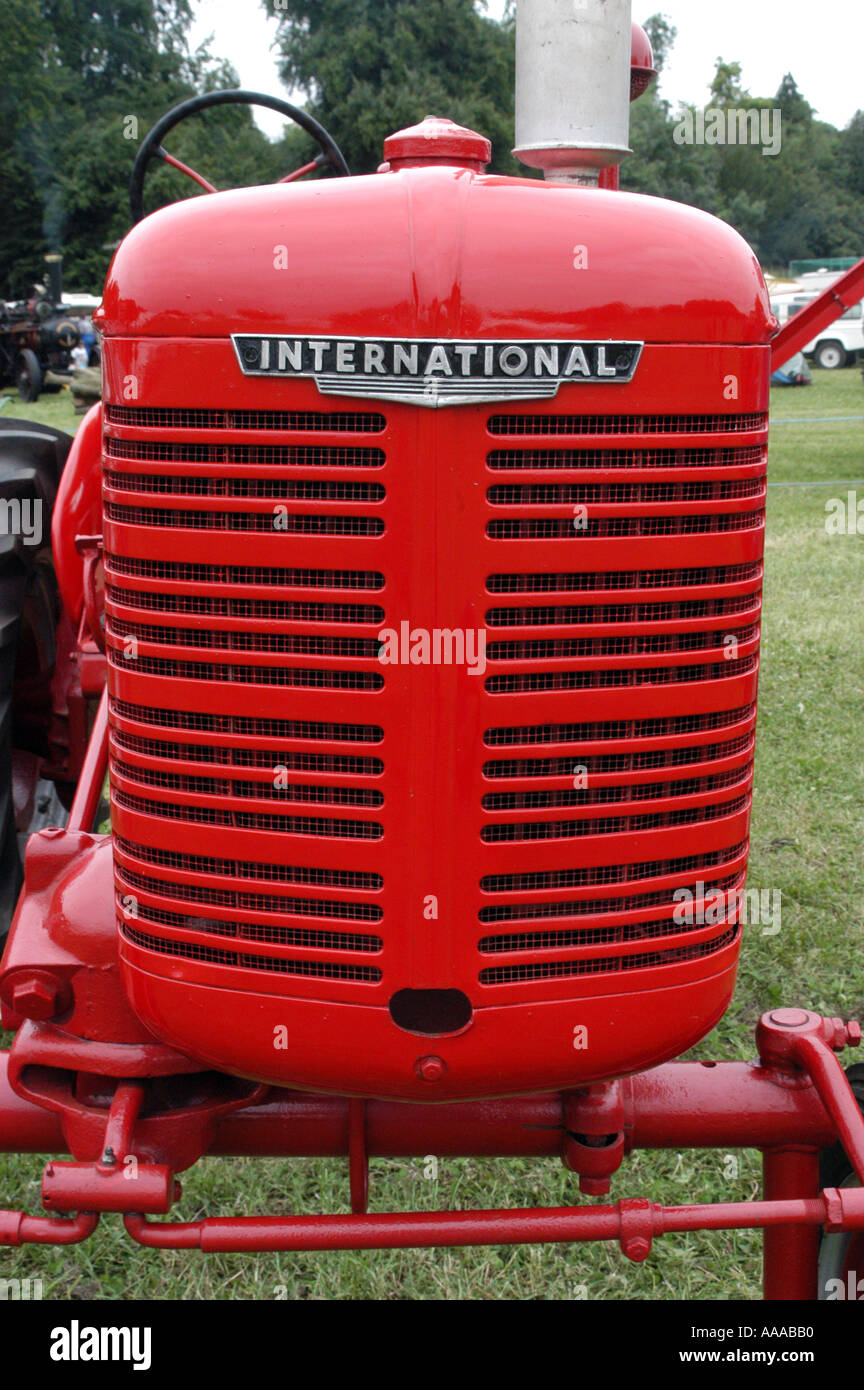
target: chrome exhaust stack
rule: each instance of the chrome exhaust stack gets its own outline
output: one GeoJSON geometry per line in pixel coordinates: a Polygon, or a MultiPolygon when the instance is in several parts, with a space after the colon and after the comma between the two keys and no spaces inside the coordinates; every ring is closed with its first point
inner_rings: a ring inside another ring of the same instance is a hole
{"type": "Polygon", "coordinates": [[[631,0],[518,0],[516,29],[516,156],[527,166],[542,169],[547,179],[596,186],[601,168],[617,165],[629,151],[629,121],[631,69],[631,0]]]}

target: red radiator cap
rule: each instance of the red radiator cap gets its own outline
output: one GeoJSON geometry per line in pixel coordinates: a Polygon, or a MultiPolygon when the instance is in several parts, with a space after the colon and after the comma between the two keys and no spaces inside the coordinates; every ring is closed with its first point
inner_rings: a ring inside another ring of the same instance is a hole
{"type": "Polygon", "coordinates": [[[458,164],[481,173],[491,158],[492,148],[489,140],[477,132],[458,125],[448,119],[428,116],[420,123],[392,134],[384,141],[384,158],[392,169],[430,164],[458,164]]]}

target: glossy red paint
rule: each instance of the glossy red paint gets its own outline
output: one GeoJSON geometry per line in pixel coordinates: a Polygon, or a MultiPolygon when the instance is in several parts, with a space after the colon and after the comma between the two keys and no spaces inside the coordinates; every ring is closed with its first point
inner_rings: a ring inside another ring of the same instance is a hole
{"type": "Polygon", "coordinates": [[[79,425],[60,480],[52,519],[52,549],[60,593],[67,616],[73,628],[77,630],[81,617],[84,598],[84,560],[76,544],[77,536],[101,534],[102,524],[101,501],[101,459],[102,403],[97,401],[88,411],[79,425]]]}
{"type": "MultiPolygon", "coordinates": [[[[105,288],[102,325],[114,365],[124,349],[132,376],[151,361],[163,338],[227,338],[233,332],[359,333],[395,336],[643,338],[651,343],[767,344],[774,325],[757,258],[733,228],[703,212],[659,199],[479,174],[460,168],[418,167],[391,174],[245,189],[193,199],[158,212],[133,228],[116,253],[105,288]],[[575,244],[589,247],[590,274],[573,270],[575,244]],[[287,269],[274,269],[280,245],[287,247],[287,269]]],[[[268,380],[252,382],[237,372],[222,381],[222,406],[244,405],[254,384],[272,399],[285,387],[268,380]]],[[[134,383],[120,381],[115,364],[106,402],[132,404],[134,383]]],[[[188,372],[173,404],[193,406],[188,372]]],[[[150,400],[150,380],[139,374],[139,404],[150,400]]]]}
{"type": "MultiPolygon", "coordinates": [[[[754,255],[729,227],[701,213],[649,199],[497,178],[423,160],[419,133],[394,136],[389,161],[411,165],[381,176],[222,194],[167,210],[139,224],[116,254],[105,295],[105,554],[111,708],[112,805],[118,897],[134,893],[138,916],[121,927],[125,987],[139,1018],[169,1045],[243,1077],[350,1095],[449,1100],[580,1085],[661,1062],[696,1041],[723,1015],[733,986],[739,931],[723,919],[680,929],[671,915],[681,885],[740,886],[746,861],[758,655],[770,310],[754,255]],[[319,395],[314,383],[242,376],[228,334],[245,331],[471,338],[648,339],[633,383],[563,386],[553,404],[426,409],[319,395]],[[451,666],[381,666],[377,633],[408,620],[410,627],[488,631],[488,673],[451,666]],[[408,1032],[392,1020],[387,1003],[399,990],[461,990],[473,1009],[467,1027],[408,1032]],[[276,497],[291,498],[289,534],[271,526],[276,497]],[[572,768],[590,762],[590,792],[574,791],[572,768]],[[574,532],[574,503],[586,502],[589,534],[574,532]],[[273,265],[281,244],[291,246],[288,271],[273,265]]],[[[441,129],[468,157],[471,133],[441,129]]]]}
{"type": "MultiPolygon", "coordinates": [[[[445,1107],[339,1101],[284,1092],[238,1095],[211,1109],[209,1126],[200,1122],[207,1109],[179,1111],[161,1082],[120,1080],[113,1090],[83,1087],[75,1105],[89,1111],[88,1153],[71,1164],[52,1160],[45,1169],[42,1200],[48,1209],[89,1208],[89,1213],[57,1227],[57,1242],[86,1239],[102,1211],[124,1211],[127,1231],[139,1243],[159,1248],[215,1250],[350,1249],[564,1241],[617,1240],[627,1259],[647,1259],[654,1239],[668,1232],[761,1228],[765,1233],[767,1298],[801,1301],[815,1297],[817,1231],[864,1231],[864,1188],[819,1189],[816,1150],[840,1135],[857,1163],[864,1154],[864,1120],[856,1108],[847,1114],[849,1087],[835,1052],[860,1039],[857,1029],[801,1010],[794,1022],[781,1011],[763,1017],[758,1034],[761,1055],[759,1064],[674,1063],[648,1076],[633,1077],[594,1091],[445,1107]],[[601,1135],[605,1123],[621,1124],[628,1153],[647,1137],[653,1147],[757,1145],[765,1151],[766,1192],[763,1200],[671,1207],[631,1198],[606,1207],[365,1214],[369,1155],[424,1153],[560,1153],[566,1164],[575,1136],[601,1135]],[[230,1217],[154,1225],[140,1213],[167,1214],[180,1193],[172,1174],[189,1162],[190,1132],[199,1145],[206,1137],[211,1153],[344,1153],[351,1161],[352,1215],[230,1217]],[[134,1200],[121,1175],[133,1154],[139,1177],[134,1200]]],[[[60,1147],[61,1130],[48,1133],[36,1107],[9,1093],[4,1084],[6,1057],[0,1054],[0,1142],[8,1141],[11,1120],[17,1142],[31,1147],[38,1138],[60,1147]]],[[[21,1212],[0,1212],[0,1244],[48,1240],[46,1224],[21,1212]]],[[[16,1093],[21,1089],[21,1064],[8,1070],[16,1093]]],[[[73,1153],[85,1130],[73,1124],[73,1153]]],[[[62,1137],[69,1139],[71,1117],[64,1114],[62,1137]]]]}
{"type": "MultiPolygon", "coordinates": [[[[816,1230],[864,1230],[861,1190],[819,1191],[814,1153],[840,1139],[864,1174],[864,1125],[835,1054],[861,1031],[805,1012],[762,1020],[758,1064],[665,1063],[718,1021],[731,994],[741,932],[724,914],[684,923],[673,913],[676,889],[692,888],[695,912],[743,884],[748,847],[764,530],[770,307],[753,253],[724,223],[654,199],[482,175],[486,141],[441,121],[391,136],[383,175],[215,195],[146,218],[119,248],[104,295],[104,409],[88,416],[68,468],[55,543],[65,606],[77,624],[88,693],[101,689],[95,555],[104,517],[108,702],[99,711],[68,830],[33,837],[24,891],[0,980],[4,1017],[19,1024],[11,1056],[0,1055],[0,1146],[68,1150],[74,1162],[49,1164],[42,1186],[46,1207],[84,1213],[65,1223],[0,1212],[0,1243],[86,1239],[102,1211],[123,1211],[130,1236],[147,1246],[216,1250],[306,1249],[604,1239],[641,1261],[663,1231],[765,1228],[768,1296],[812,1297],[816,1230]],[[237,333],[646,341],[630,384],[563,386],[554,401],[438,409],[319,395],[314,383],[242,376],[228,335],[237,333]],[[765,1149],[766,1201],[672,1208],[630,1199],[605,1207],[366,1216],[370,1158],[387,1154],[560,1156],[588,1195],[604,1194],[633,1149],[693,1145],[765,1149]],[[346,1155],[353,1215],[150,1223],[177,1199],[174,1176],[206,1154],[346,1155]],[[378,632],[408,626],[485,631],[488,668],[381,666],[378,632]],[[388,1002],[404,990],[457,992],[470,1008],[451,1029],[397,1022],[388,1002]],[[106,758],[111,760],[113,842],[90,833],[106,758]],[[134,1154],[145,1177],[134,1213],[117,1167],[134,1154]],[[278,498],[288,499],[289,528],[262,527],[278,498]]],[[[644,76],[653,61],[634,35],[634,65],[644,76]]]]}
{"type": "Polygon", "coordinates": [[[776,335],[772,344],[772,371],[779,369],[810,342],[822,333],[848,309],[859,303],[864,295],[864,257],[859,262],[791,318],[776,335]]]}

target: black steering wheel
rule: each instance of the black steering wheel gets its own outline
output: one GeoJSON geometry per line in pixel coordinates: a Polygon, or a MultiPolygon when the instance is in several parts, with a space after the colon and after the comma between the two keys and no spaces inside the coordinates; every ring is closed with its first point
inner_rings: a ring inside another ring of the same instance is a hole
{"type": "Polygon", "coordinates": [[[175,126],[188,117],[214,106],[242,104],[263,106],[284,115],[296,123],[315,139],[321,149],[321,155],[284,177],[280,182],[290,182],[312,171],[329,165],[337,175],[349,175],[350,171],[339,147],[323,126],[301,109],[282,99],[238,88],[214,92],[188,99],[168,111],[149,131],[138,151],[130,180],[130,207],[133,225],[144,217],[143,189],[146,174],[153,157],[158,158],[190,177],[209,193],[216,192],[216,188],[199,174],[168,153],[162,146],[162,140],[175,126]]]}

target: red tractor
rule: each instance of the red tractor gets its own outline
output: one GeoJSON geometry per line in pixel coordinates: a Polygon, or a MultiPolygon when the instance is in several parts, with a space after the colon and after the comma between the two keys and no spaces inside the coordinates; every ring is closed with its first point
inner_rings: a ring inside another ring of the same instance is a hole
{"type": "Polygon", "coordinates": [[[517,15],[517,154],[545,180],[488,176],[485,137],[436,117],[388,137],[377,174],[352,178],[332,137],[288,103],[236,90],[194,99],[163,117],[142,145],[132,180],[134,227],[115,254],[100,311],[105,399],[86,416],[61,473],[52,527],[62,631],[44,725],[49,774],[73,794],[66,826],[35,832],[0,977],[4,1025],[16,1031],[0,1073],[0,1148],[67,1155],[44,1168],[42,1215],[0,1212],[0,1243],[79,1242],[110,1212],[145,1246],[229,1252],[609,1240],[640,1262],[663,1232],[763,1229],[767,1298],[814,1299],[824,1278],[862,1267],[864,1118],[837,1054],[861,1039],[858,1025],[782,1007],[761,1019],[753,1063],[675,1061],[721,1019],[734,991],[748,850],[759,656],[769,383],[776,326],[755,255],[729,226],[689,207],[617,191],[616,165],[628,149],[628,103],[651,79],[652,53],[625,0],[582,6],[526,0],[517,15]],[[144,172],[175,124],[194,110],[260,100],[305,126],[331,179],[214,193],[142,217],[144,172]],[[369,1158],[429,1154],[557,1157],[589,1200],[554,1209],[367,1213],[369,1158]],[[203,1155],[346,1155],[352,1212],[169,1220],[181,1174],[203,1155]],[[765,1154],[762,1199],[682,1206],[604,1198],[632,1150],[754,1146],[765,1154]],[[97,830],[106,767],[110,775],[110,834],[97,830]]]}

